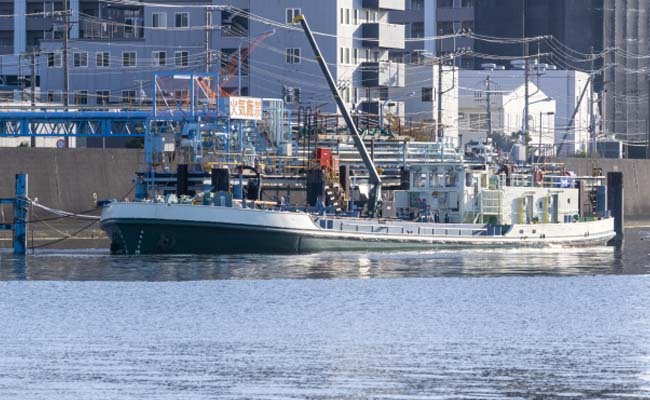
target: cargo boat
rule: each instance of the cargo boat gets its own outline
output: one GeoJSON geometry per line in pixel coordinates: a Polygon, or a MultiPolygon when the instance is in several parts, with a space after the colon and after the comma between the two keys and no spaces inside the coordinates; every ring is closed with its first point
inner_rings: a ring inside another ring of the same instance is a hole
{"type": "Polygon", "coordinates": [[[604,245],[616,236],[613,219],[606,208],[606,188],[603,177],[573,177],[566,175],[546,175],[536,183],[537,174],[494,174],[489,166],[459,162],[417,164],[410,167],[410,184],[408,190],[389,192],[382,206],[383,218],[362,218],[333,214],[286,210],[253,202],[232,200],[229,193],[204,193],[198,198],[181,201],[172,195],[159,202],[114,202],[103,208],[101,226],[112,240],[111,251],[117,254],[144,254],[177,253],[207,254],[240,253],[302,253],[322,251],[365,250],[436,249],[440,248],[586,246],[604,245]],[[594,199],[587,210],[579,206],[585,199],[594,199]]]}

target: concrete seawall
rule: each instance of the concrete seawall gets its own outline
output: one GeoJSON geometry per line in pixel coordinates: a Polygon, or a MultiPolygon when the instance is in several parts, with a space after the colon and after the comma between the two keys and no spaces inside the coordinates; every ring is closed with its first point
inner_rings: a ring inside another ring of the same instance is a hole
{"type": "Polygon", "coordinates": [[[634,219],[643,219],[650,220],[650,160],[629,160],[607,159],[597,159],[565,158],[557,161],[564,163],[567,169],[574,171],[579,175],[591,175],[593,168],[602,168],[604,176],[609,172],[622,172],[624,181],[624,190],[625,216],[634,219]]]}
{"type": "MultiPolygon", "coordinates": [[[[14,175],[21,171],[29,173],[29,187],[30,197],[39,199],[39,203],[52,207],[74,212],[88,210],[94,206],[93,193],[100,199],[120,198],[132,189],[134,173],[141,168],[143,157],[142,150],[120,149],[63,149],[41,148],[0,148],[0,197],[12,197],[14,192],[14,175]]],[[[602,168],[605,174],[610,171],[619,171],[624,173],[625,199],[625,212],[628,217],[635,218],[650,219],[650,160],[625,160],[568,158],[557,161],[564,163],[567,168],[581,175],[590,175],[594,167],[602,168]]]]}
{"type": "Polygon", "coordinates": [[[94,207],[93,192],[100,199],[122,198],[133,186],[133,177],[143,159],[143,152],[139,150],[123,149],[65,149],[31,148],[0,148],[0,197],[13,197],[15,174],[22,171],[29,174],[29,194],[31,198],[38,198],[40,203],[54,208],[75,212],[87,210],[94,207]]]}

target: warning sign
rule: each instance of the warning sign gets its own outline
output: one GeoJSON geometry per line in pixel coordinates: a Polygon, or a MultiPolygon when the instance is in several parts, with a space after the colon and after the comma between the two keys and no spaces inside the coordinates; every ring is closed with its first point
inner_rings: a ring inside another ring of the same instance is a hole
{"type": "Polygon", "coordinates": [[[248,120],[262,120],[262,99],[249,97],[229,97],[229,114],[231,119],[248,120]]]}

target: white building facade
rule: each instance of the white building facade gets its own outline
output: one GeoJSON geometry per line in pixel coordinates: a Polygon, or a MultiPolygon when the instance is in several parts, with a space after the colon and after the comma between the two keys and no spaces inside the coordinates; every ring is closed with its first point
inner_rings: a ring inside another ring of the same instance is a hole
{"type": "MultiPolygon", "coordinates": [[[[492,130],[493,134],[499,134],[507,136],[524,131],[525,99],[525,87],[522,82],[521,85],[512,90],[500,90],[492,89],[489,96],[484,87],[478,87],[474,90],[461,86],[459,106],[460,132],[464,143],[471,141],[484,142],[488,135],[489,127],[488,108],[491,112],[492,130]]],[[[530,138],[530,146],[536,149],[542,149],[541,154],[550,156],[554,154],[553,150],[556,145],[556,133],[554,120],[556,113],[556,101],[538,88],[535,84],[529,83],[528,134],[530,138]]],[[[461,85],[464,79],[462,70],[461,75],[461,85]]],[[[537,150],[535,154],[540,154],[537,150]]]]}
{"type": "Polygon", "coordinates": [[[422,139],[437,141],[438,135],[442,135],[442,140],[455,146],[459,144],[458,116],[459,108],[459,69],[451,66],[443,66],[441,71],[440,66],[429,63],[406,65],[406,85],[394,91],[394,98],[404,103],[405,112],[404,117],[406,126],[414,126],[427,132],[422,139]],[[437,123],[440,114],[441,125],[437,123]]]}
{"type": "MultiPolygon", "coordinates": [[[[592,115],[596,115],[595,104],[590,106],[591,90],[588,74],[576,71],[549,70],[545,71],[530,71],[530,103],[541,100],[541,97],[553,99],[556,104],[555,110],[550,110],[551,104],[536,103],[531,106],[529,118],[535,122],[528,126],[532,136],[534,129],[529,126],[538,126],[539,112],[556,112],[548,121],[542,121],[543,137],[551,135],[550,125],[554,126],[553,132],[556,150],[561,147],[561,155],[574,155],[588,152],[591,135],[590,130],[592,115]]],[[[483,97],[476,104],[484,104],[487,91],[487,79],[490,78],[490,91],[494,100],[498,102],[502,96],[518,92],[524,83],[524,70],[484,70],[478,71],[462,70],[460,74],[461,98],[461,114],[466,110],[480,110],[480,107],[469,107],[471,98],[483,97]]],[[[507,117],[503,128],[508,132],[521,130],[523,120],[515,116],[507,117]],[[519,124],[519,128],[515,130],[507,118],[513,118],[519,124]]],[[[481,129],[485,130],[485,106],[483,109],[482,125],[481,129]]],[[[499,126],[498,121],[493,120],[493,126],[499,126]]],[[[471,115],[460,116],[471,119],[471,115]]],[[[474,125],[469,121],[462,124],[474,125]]],[[[519,108],[518,104],[514,109],[519,108]]],[[[523,94],[521,100],[523,104],[523,94]]]]}

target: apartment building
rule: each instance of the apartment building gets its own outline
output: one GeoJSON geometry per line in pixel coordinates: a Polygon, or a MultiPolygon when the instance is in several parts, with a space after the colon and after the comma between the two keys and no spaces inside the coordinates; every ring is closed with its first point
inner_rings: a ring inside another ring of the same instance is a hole
{"type": "MultiPolygon", "coordinates": [[[[390,15],[390,22],[404,24],[408,39],[405,55],[407,60],[419,60],[421,54],[428,56],[438,56],[456,52],[462,49],[472,50],[474,46],[474,40],[467,37],[451,38],[439,41],[430,39],[435,36],[450,35],[463,31],[474,31],[475,11],[475,3],[481,0],[406,0],[406,6],[404,11],[393,11],[390,15]]],[[[474,68],[474,59],[466,57],[458,57],[454,62],[455,66],[463,68],[474,68]]]]}
{"type": "MultiPolygon", "coordinates": [[[[97,2],[97,7],[84,13],[80,21],[80,38],[71,41],[69,56],[69,103],[83,106],[101,106],[112,103],[139,103],[151,99],[154,73],[166,71],[205,71],[209,61],[206,56],[206,31],[212,24],[211,15],[202,5],[209,5],[211,1],[181,1],[161,0],[156,2],[156,6],[145,6],[97,2]],[[188,7],[167,7],[165,3],[172,5],[188,5],[188,7]]],[[[41,78],[41,97],[43,101],[62,102],[64,83],[64,71],[62,59],[62,41],[58,39],[43,39],[41,43],[41,55],[39,65],[39,74],[41,78]]],[[[176,97],[185,98],[184,94],[179,92],[176,97]]]]}
{"type": "MultiPolygon", "coordinates": [[[[297,109],[301,107],[331,113],[336,112],[337,108],[303,32],[299,25],[292,25],[292,19],[299,14],[305,15],[315,35],[320,48],[342,93],[345,103],[351,108],[368,112],[377,113],[383,102],[389,98],[391,89],[404,86],[404,65],[389,61],[389,50],[403,50],[405,45],[404,26],[388,23],[388,15],[391,10],[404,10],[404,0],[338,0],[320,1],[280,0],[230,0],[214,2],[216,4],[230,4],[241,9],[249,10],[251,18],[233,14],[228,10],[221,11],[221,29],[215,39],[218,52],[222,56],[221,67],[224,68],[238,60],[243,47],[247,56],[243,64],[243,79],[233,75],[234,71],[230,70],[230,76],[222,76],[223,86],[236,93],[241,85],[241,93],[257,97],[283,98],[289,108],[297,109]],[[289,25],[291,29],[262,22],[258,16],[285,25],[289,25]]],[[[403,112],[403,103],[397,102],[393,111],[397,113],[403,112]]]]}
{"type": "MultiPolygon", "coordinates": [[[[336,107],[304,34],[299,26],[292,25],[292,18],[300,13],[306,15],[346,102],[352,108],[373,113],[390,97],[390,88],[404,86],[404,65],[389,61],[389,51],[404,49],[404,26],[388,23],[388,11],[404,9],[404,0],[341,0],[322,2],[308,2],[296,0],[256,0],[200,1],[162,0],[153,5],[119,7],[111,3],[111,18],[106,17],[108,10],[101,4],[91,19],[82,13],[80,38],[72,42],[69,60],[70,104],[93,105],[121,102],[138,102],[151,96],[153,74],[157,71],[209,71],[219,73],[223,87],[229,92],[259,97],[284,99],[289,108],[309,107],[325,112],[336,112],[336,107]],[[244,9],[251,14],[238,12],[244,9]]],[[[63,87],[62,42],[56,39],[43,39],[41,43],[42,55],[39,70],[41,78],[41,96],[44,101],[60,101],[63,87]]],[[[392,112],[403,113],[403,104],[398,102],[392,112]]]]}

